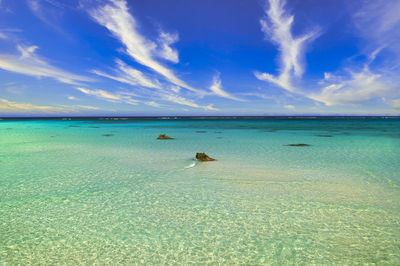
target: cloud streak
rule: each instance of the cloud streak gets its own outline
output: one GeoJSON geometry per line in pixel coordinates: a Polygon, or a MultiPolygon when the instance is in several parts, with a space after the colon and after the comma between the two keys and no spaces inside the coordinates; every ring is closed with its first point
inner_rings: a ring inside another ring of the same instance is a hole
{"type": "MultiPolygon", "coordinates": [[[[176,85],[187,89],[194,92],[201,93],[202,91],[192,87],[177,77],[172,70],[159,63],[153,56],[156,45],[155,43],[147,39],[139,33],[136,21],[134,17],[129,12],[126,1],[122,0],[110,0],[108,4],[96,9],[92,9],[89,13],[90,15],[96,22],[105,27],[124,45],[128,54],[137,62],[151,69],[165,78],[170,82],[176,85]]],[[[174,55],[171,60],[175,60],[174,55]]]]}
{"type": "Polygon", "coordinates": [[[182,105],[184,105],[195,108],[201,108],[205,110],[213,111],[217,111],[218,109],[213,106],[212,104],[203,106],[204,105],[200,105],[189,99],[187,99],[181,96],[170,94],[165,94],[161,95],[161,98],[167,101],[175,103],[182,105]]]}
{"type": "Polygon", "coordinates": [[[365,1],[359,10],[353,14],[353,22],[360,35],[368,43],[364,43],[365,48],[369,52],[376,49],[376,47],[384,47],[391,51],[396,55],[397,59],[400,59],[400,49],[399,45],[400,41],[400,19],[399,13],[400,9],[400,1],[396,0],[368,0],[370,1],[365,1]]]}
{"type": "Polygon", "coordinates": [[[120,93],[112,93],[104,90],[98,89],[88,89],[80,87],[75,88],[81,92],[87,95],[94,96],[97,98],[116,103],[124,103],[132,105],[136,105],[140,102],[129,95],[124,95],[120,93]]]}
{"type": "Polygon", "coordinates": [[[65,108],[59,107],[49,106],[35,105],[27,103],[20,103],[9,101],[5,99],[0,99],[0,111],[5,113],[22,112],[29,112],[33,113],[38,112],[67,112],[71,110],[65,108]]]}
{"type": "Polygon", "coordinates": [[[395,99],[397,100],[392,100],[392,104],[393,108],[398,109],[400,112],[400,99],[395,99]]]}
{"type": "Polygon", "coordinates": [[[367,66],[360,72],[350,72],[350,76],[347,80],[340,77],[336,77],[329,75],[329,79],[332,83],[326,86],[318,93],[313,93],[306,95],[311,99],[321,102],[328,106],[339,105],[357,105],[376,97],[384,97],[393,87],[387,82],[385,82],[380,74],[372,73],[367,66]]]}
{"type": "Polygon", "coordinates": [[[97,75],[105,77],[111,79],[134,86],[138,86],[137,85],[150,88],[160,88],[159,82],[155,82],[146,77],[142,72],[131,67],[125,64],[125,63],[118,59],[116,59],[116,61],[119,71],[117,71],[115,75],[111,75],[101,71],[97,70],[92,70],[91,72],[97,75]]]}
{"type": "Polygon", "coordinates": [[[178,63],[179,61],[178,51],[177,50],[172,48],[171,45],[179,40],[178,34],[172,34],[165,32],[161,32],[158,41],[161,48],[158,53],[158,56],[166,60],[170,61],[174,63],[178,63]]]}
{"type": "Polygon", "coordinates": [[[211,84],[210,89],[213,93],[214,94],[221,97],[237,101],[243,101],[243,100],[239,98],[234,96],[223,90],[222,83],[219,74],[214,76],[212,86],[211,84]]]}
{"type": "Polygon", "coordinates": [[[58,81],[63,83],[77,85],[81,82],[89,82],[94,81],[87,77],[73,74],[51,65],[43,59],[37,56],[35,52],[38,48],[37,46],[33,46],[25,47],[18,44],[17,48],[21,55],[0,54],[0,69],[36,77],[45,77],[52,78],[58,81]]]}
{"type": "Polygon", "coordinates": [[[286,14],[284,8],[285,4],[285,0],[269,0],[269,8],[266,12],[266,17],[260,20],[262,30],[265,34],[267,39],[269,39],[279,47],[280,55],[280,73],[278,77],[271,74],[256,72],[254,73],[257,78],[261,80],[273,83],[291,92],[296,92],[296,88],[292,84],[292,76],[298,77],[302,76],[304,70],[300,61],[303,55],[306,42],[311,40],[317,36],[317,31],[312,31],[299,37],[294,37],[291,32],[294,16],[286,14]]]}

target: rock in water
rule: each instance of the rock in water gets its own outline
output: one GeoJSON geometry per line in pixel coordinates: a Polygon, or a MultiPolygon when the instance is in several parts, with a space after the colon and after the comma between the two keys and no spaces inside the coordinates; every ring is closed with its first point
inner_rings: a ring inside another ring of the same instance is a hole
{"type": "Polygon", "coordinates": [[[215,159],[209,157],[207,154],[203,153],[196,153],[196,159],[199,161],[215,161],[215,159]]]}
{"type": "Polygon", "coordinates": [[[165,134],[160,134],[162,135],[159,135],[157,139],[162,140],[163,140],[174,139],[170,137],[165,134]]]}
{"type": "Polygon", "coordinates": [[[295,146],[299,147],[312,146],[310,144],[306,144],[300,143],[302,144],[289,144],[285,146],[295,146]]]}

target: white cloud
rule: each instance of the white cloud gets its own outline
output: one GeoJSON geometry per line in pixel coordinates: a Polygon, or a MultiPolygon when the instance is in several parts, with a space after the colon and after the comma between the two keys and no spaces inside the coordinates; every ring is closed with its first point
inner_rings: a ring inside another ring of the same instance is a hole
{"type": "Polygon", "coordinates": [[[74,107],[78,109],[94,110],[100,110],[100,108],[98,107],[83,105],[75,105],[70,107],[74,107]]]}
{"type": "Polygon", "coordinates": [[[0,39],[4,39],[4,40],[8,38],[4,33],[0,32],[0,39]]]}
{"type": "Polygon", "coordinates": [[[99,98],[107,99],[108,100],[117,101],[122,99],[123,98],[119,95],[102,90],[98,89],[96,90],[92,90],[79,87],[76,88],[76,89],[85,94],[95,96],[99,98]]]}
{"type": "Polygon", "coordinates": [[[59,32],[65,34],[64,29],[60,25],[60,17],[62,17],[62,13],[58,9],[63,7],[63,4],[61,4],[61,1],[43,0],[26,0],[28,7],[35,16],[44,23],[59,32]]]}
{"type": "Polygon", "coordinates": [[[227,98],[233,100],[239,101],[243,101],[243,100],[232,95],[223,90],[222,85],[222,83],[219,74],[218,74],[214,76],[212,86],[211,84],[210,89],[214,94],[224,98],[227,98]]]}
{"type": "MultiPolygon", "coordinates": [[[[281,65],[280,73],[277,77],[268,73],[255,72],[255,76],[259,79],[273,83],[289,91],[318,102],[323,103],[327,106],[344,105],[358,105],[375,98],[387,96],[394,88],[393,84],[388,77],[388,71],[372,71],[369,66],[376,58],[386,44],[377,41],[363,52],[368,52],[363,68],[359,70],[348,68],[345,75],[337,75],[327,72],[324,73],[324,79],[317,83],[325,86],[317,92],[310,92],[293,86],[293,80],[302,76],[304,69],[301,64],[301,57],[303,56],[306,42],[311,40],[317,36],[318,31],[312,31],[299,37],[293,37],[291,31],[294,20],[293,16],[287,14],[284,9],[285,1],[277,0],[269,0],[270,7],[266,12],[267,17],[261,21],[263,31],[272,41],[279,46],[281,65]]],[[[395,30],[394,26],[399,24],[400,20],[396,12],[388,11],[388,17],[385,12],[378,11],[378,16],[373,10],[379,10],[379,6],[386,10],[391,8],[398,9],[396,5],[389,6],[378,0],[376,5],[374,1],[368,2],[355,17],[358,23],[360,31],[367,39],[388,39],[398,38],[394,36],[389,37],[389,33],[395,30]],[[365,25],[364,29],[361,25],[365,25]]],[[[397,32],[391,34],[395,35],[399,33],[398,29],[397,32]]],[[[290,105],[284,107],[291,108],[290,105]]]]}
{"type": "Polygon", "coordinates": [[[93,96],[110,102],[117,103],[123,103],[132,105],[136,105],[141,102],[134,98],[132,98],[132,94],[123,92],[113,93],[104,90],[98,89],[88,89],[80,87],[75,88],[81,92],[87,95],[93,96]]]}
{"type": "Polygon", "coordinates": [[[174,63],[178,63],[179,61],[178,51],[175,49],[171,48],[170,44],[171,45],[179,40],[179,38],[178,34],[172,34],[164,32],[161,32],[158,40],[160,48],[160,49],[157,53],[158,56],[174,63]]]}
{"type": "Polygon", "coordinates": [[[254,72],[255,76],[259,79],[273,83],[291,92],[296,92],[296,88],[292,84],[292,80],[293,75],[299,77],[303,74],[304,70],[300,62],[305,48],[305,43],[316,37],[317,33],[315,30],[299,37],[293,37],[291,30],[294,19],[293,15],[287,15],[284,10],[285,0],[269,0],[269,8],[266,12],[267,17],[260,21],[263,31],[272,42],[278,45],[280,53],[280,73],[277,77],[268,73],[254,72]]]}
{"type": "Polygon", "coordinates": [[[147,101],[149,102],[144,102],[144,104],[155,107],[160,107],[162,106],[158,103],[153,101],[147,101]]]}
{"type": "Polygon", "coordinates": [[[116,76],[111,75],[97,70],[92,70],[91,72],[98,75],[124,83],[134,86],[138,85],[150,88],[160,88],[158,81],[153,81],[151,80],[147,77],[140,71],[133,68],[125,64],[125,63],[118,59],[116,59],[116,62],[118,66],[119,71],[116,72],[116,76]]]}
{"type": "Polygon", "coordinates": [[[212,106],[214,105],[208,105],[204,106],[200,105],[189,99],[187,99],[181,96],[169,94],[165,94],[161,96],[164,100],[179,104],[189,106],[195,108],[201,108],[207,110],[215,111],[219,109],[216,108],[212,106]]]}
{"type": "Polygon", "coordinates": [[[32,114],[39,113],[65,113],[76,112],[79,110],[100,110],[100,108],[92,106],[84,105],[62,105],[56,106],[36,105],[28,103],[19,103],[11,101],[4,99],[0,99],[0,113],[34,113],[32,114]]]}
{"type": "Polygon", "coordinates": [[[331,73],[324,73],[324,79],[318,83],[327,85],[318,93],[304,93],[305,96],[317,101],[321,102],[328,106],[339,105],[360,105],[367,101],[381,97],[390,97],[396,88],[395,83],[397,74],[392,71],[392,67],[399,63],[400,49],[398,44],[400,41],[400,17],[398,14],[400,11],[400,1],[396,0],[368,0],[363,2],[359,10],[355,11],[352,17],[360,38],[361,54],[365,55],[366,57],[362,70],[355,70],[354,66],[345,70],[350,75],[335,75],[331,73]],[[384,50],[393,52],[390,57],[390,60],[380,65],[379,63],[372,65],[376,58],[384,50]]]}
{"type": "MultiPolygon", "coordinates": [[[[27,58],[33,58],[36,56],[34,55],[35,51],[40,47],[36,46],[34,46],[24,47],[19,45],[18,44],[17,49],[21,54],[21,57],[22,59],[27,58]]],[[[40,59],[40,63],[41,62],[44,62],[42,61],[40,59]]],[[[39,61],[38,59],[35,60],[37,60],[39,61]]]]}
{"type": "Polygon", "coordinates": [[[151,69],[164,77],[169,81],[174,84],[192,91],[200,93],[201,91],[190,86],[176,76],[172,70],[162,65],[153,58],[153,55],[156,44],[150,41],[140,34],[137,28],[136,19],[130,14],[125,0],[110,0],[109,3],[99,8],[91,10],[89,13],[93,19],[106,28],[124,45],[128,54],[139,63],[151,69]]]}
{"type": "Polygon", "coordinates": [[[396,54],[398,60],[400,55],[400,30],[399,32],[400,24],[400,1],[396,0],[368,0],[363,2],[363,4],[359,10],[353,14],[353,19],[354,23],[360,34],[367,42],[363,44],[369,53],[377,47],[384,47],[390,50],[396,54]]]}
{"type": "Polygon", "coordinates": [[[263,99],[268,100],[276,99],[276,96],[268,95],[263,94],[258,92],[248,92],[244,93],[238,93],[241,95],[249,97],[254,97],[263,99]]]}
{"type": "Polygon", "coordinates": [[[80,100],[74,96],[68,96],[68,98],[67,96],[68,100],[80,100]]]}
{"type": "Polygon", "coordinates": [[[78,85],[78,83],[84,81],[89,82],[94,80],[87,77],[73,74],[63,70],[51,65],[43,59],[37,56],[35,52],[38,48],[37,46],[33,46],[25,47],[18,44],[17,48],[21,55],[0,54],[0,69],[36,77],[46,77],[55,79],[63,83],[78,85]]]}
{"type": "Polygon", "coordinates": [[[295,106],[291,105],[286,105],[283,107],[290,110],[294,110],[295,108],[295,106]]]}
{"type": "Polygon", "coordinates": [[[178,93],[180,92],[181,88],[177,86],[170,86],[170,88],[173,92],[178,93]]]}
{"type": "Polygon", "coordinates": [[[339,105],[357,105],[376,97],[382,97],[393,88],[391,85],[383,80],[381,75],[372,73],[367,66],[360,72],[351,72],[349,79],[344,79],[340,77],[336,77],[337,83],[330,84],[323,88],[321,92],[308,94],[307,97],[323,103],[328,106],[339,105]]]}
{"type": "Polygon", "coordinates": [[[13,112],[11,113],[18,112],[29,112],[33,113],[38,112],[65,112],[69,111],[68,109],[59,107],[49,106],[35,105],[27,103],[20,103],[9,101],[5,99],[0,99],[0,112],[4,112],[6,113],[13,112]]]}
{"type": "Polygon", "coordinates": [[[397,100],[392,100],[392,104],[393,108],[398,109],[400,109],[400,99],[395,99],[397,100]]]}

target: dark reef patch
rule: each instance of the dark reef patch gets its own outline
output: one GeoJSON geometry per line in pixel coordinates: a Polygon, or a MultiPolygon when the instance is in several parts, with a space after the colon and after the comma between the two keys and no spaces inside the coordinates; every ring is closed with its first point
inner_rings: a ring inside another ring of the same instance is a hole
{"type": "Polygon", "coordinates": [[[311,146],[310,144],[309,144],[300,143],[298,144],[288,144],[284,146],[287,146],[302,147],[311,146]]]}
{"type": "Polygon", "coordinates": [[[113,134],[102,134],[102,136],[108,137],[113,136],[115,135],[113,134]]]}
{"type": "Polygon", "coordinates": [[[214,161],[216,160],[212,158],[207,155],[208,154],[202,153],[196,153],[196,159],[199,161],[214,161]]]}
{"type": "Polygon", "coordinates": [[[157,138],[159,140],[169,140],[174,139],[174,138],[167,136],[169,135],[164,134],[160,134],[157,138]]]}

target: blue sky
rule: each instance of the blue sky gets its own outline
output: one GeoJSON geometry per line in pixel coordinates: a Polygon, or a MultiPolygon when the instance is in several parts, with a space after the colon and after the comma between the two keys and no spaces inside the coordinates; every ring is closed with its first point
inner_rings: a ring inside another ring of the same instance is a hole
{"type": "Polygon", "coordinates": [[[331,0],[245,0],[195,1],[173,0],[68,0],[0,0],[0,116],[41,115],[45,116],[116,115],[352,115],[400,115],[400,0],[351,1],[331,0]]]}

